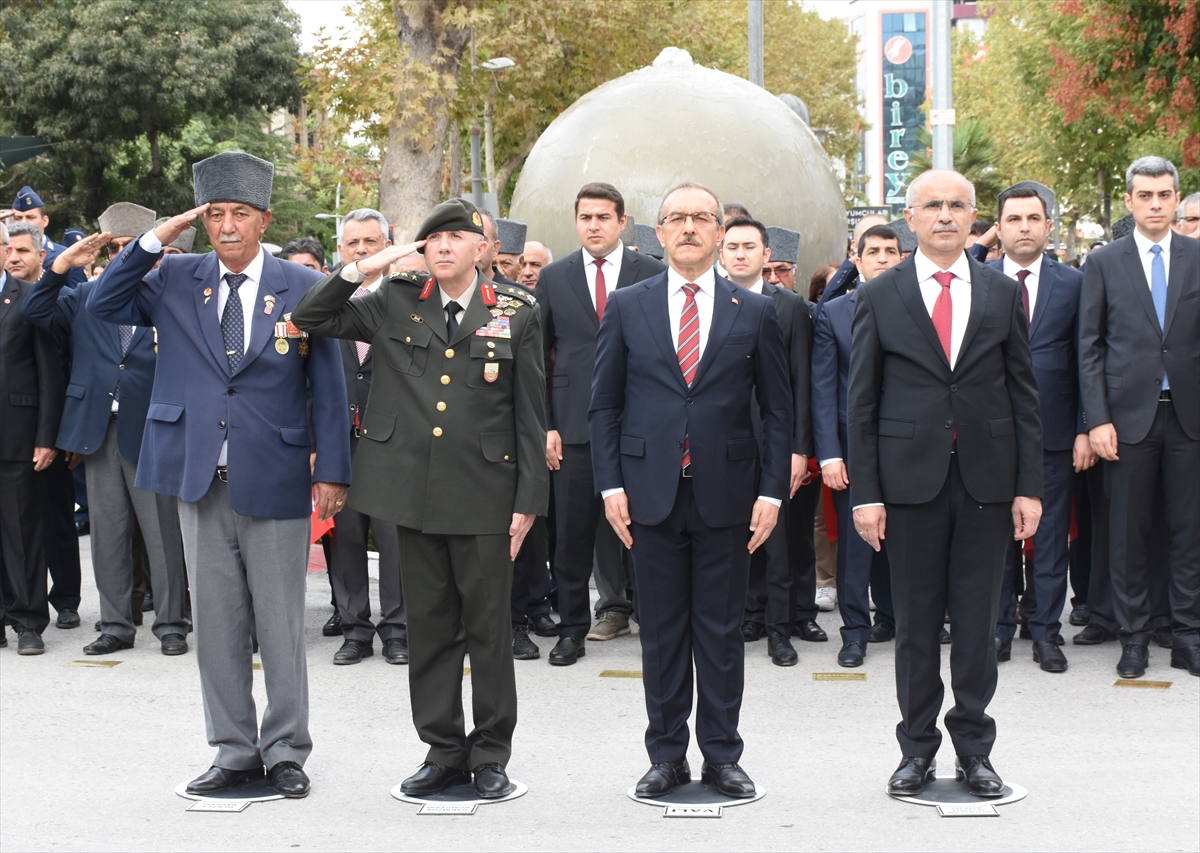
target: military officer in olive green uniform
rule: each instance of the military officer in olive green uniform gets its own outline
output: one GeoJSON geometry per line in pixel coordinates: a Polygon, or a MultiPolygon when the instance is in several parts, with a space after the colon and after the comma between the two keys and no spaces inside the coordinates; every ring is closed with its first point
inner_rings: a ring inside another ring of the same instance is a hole
{"type": "Polygon", "coordinates": [[[548,476],[544,460],[545,435],[543,354],[537,300],[519,289],[490,282],[476,269],[487,251],[480,214],[470,203],[457,199],[438,205],[421,225],[417,243],[391,247],[343,268],[315,285],[292,312],[292,323],[313,334],[370,342],[377,365],[346,502],[352,509],[397,523],[403,590],[408,609],[411,711],[420,738],[430,746],[424,765],[403,784],[404,793],[418,797],[471,781],[479,797],[499,798],[512,791],[505,770],[517,717],[509,606],[514,558],[535,517],[547,512],[548,476]],[[394,261],[414,251],[423,251],[430,273],[395,273],[371,295],[350,299],[361,280],[387,270],[394,261]],[[466,735],[462,702],[462,666],[469,646],[475,730],[466,735]]]}

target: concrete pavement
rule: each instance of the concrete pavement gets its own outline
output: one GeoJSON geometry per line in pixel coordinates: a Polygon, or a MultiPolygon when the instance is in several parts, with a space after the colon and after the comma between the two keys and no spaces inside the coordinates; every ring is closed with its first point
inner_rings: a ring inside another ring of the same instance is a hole
{"type": "MultiPolygon", "coordinates": [[[[18,658],[14,640],[0,652],[0,850],[29,850],[940,850],[1200,850],[1200,680],[1169,666],[1169,652],[1153,647],[1147,679],[1173,682],[1168,689],[1115,688],[1118,646],[1066,647],[1071,669],[1063,675],[1043,674],[1031,660],[1029,641],[1015,641],[1012,661],[1001,665],[999,689],[990,710],[1000,729],[993,760],[1000,774],[1030,790],[1026,800],[999,808],[1000,819],[943,819],[935,809],[896,802],[882,792],[898,757],[891,643],[869,647],[865,682],[816,681],[814,672],[837,672],[837,612],[821,615],[830,643],[797,643],[801,664],[784,670],[769,663],[765,640],[749,645],[741,729],[747,745],[742,765],[769,793],[758,803],[726,810],[720,820],[664,820],[659,809],[633,803],[624,794],[648,766],[642,743],[645,715],[640,679],[600,677],[603,670],[641,670],[637,635],[588,645],[588,655],[573,667],[551,668],[545,658],[554,640],[536,637],[543,659],[516,662],[521,715],[509,774],[530,786],[528,795],[512,803],[483,806],[471,817],[417,816],[417,807],[394,801],[388,791],[419,765],[425,752],[411,725],[406,668],[387,665],[378,655],[352,667],[334,667],[330,661],[341,641],[319,635],[330,608],[325,575],[309,574],[308,629],[313,753],[307,765],[314,791],[306,800],[255,804],[239,814],[189,813],[172,789],[210,765],[194,657],[165,658],[145,626],[134,649],[111,656],[122,663],[112,668],[74,668],[99,612],[84,539],[84,598],[81,630],[47,629],[45,656],[18,658]]],[[[938,759],[942,775],[953,774],[954,755],[947,738],[938,759]]],[[[260,712],[265,700],[260,673],[255,679],[260,712]]],[[[690,759],[697,774],[701,758],[694,746],[690,759]]]]}

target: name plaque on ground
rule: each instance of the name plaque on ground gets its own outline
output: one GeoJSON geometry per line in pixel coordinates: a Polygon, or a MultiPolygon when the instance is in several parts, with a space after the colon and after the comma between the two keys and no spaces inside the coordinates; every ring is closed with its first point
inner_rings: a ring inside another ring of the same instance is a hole
{"type": "Polygon", "coordinates": [[[663,818],[722,818],[722,806],[669,806],[663,808],[663,818]]]}
{"type": "Polygon", "coordinates": [[[939,814],[943,817],[991,817],[1000,816],[997,810],[993,805],[979,804],[968,804],[964,805],[951,804],[937,806],[939,814]]]}
{"type": "Polygon", "coordinates": [[[643,671],[627,670],[604,670],[599,673],[599,677],[610,678],[643,678],[643,671]]]}
{"type": "Polygon", "coordinates": [[[1119,679],[1114,683],[1114,687],[1136,688],[1143,689],[1169,689],[1173,682],[1167,681],[1160,681],[1133,679],[1119,679]]]}
{"type": "Polygon", "coordinates": [[[843,672],[813,672],[813,681],[867,681],[866,673],[858,672],[851,673],[843,672]]]}
{"type": "Polygon", "coordinates": [[[123,661],[115,660],[76,660],[65,663],[65,666],[72,667],[107,668],[111,668],[119,665],[123,661]]]}
{"type": "Polygon", "coordinates": [[[185,810],[191,812],[210,812],[237,813],[245,810],[251,803],[245,800],[232,801],[206,800],[201,800],[195,802],[185,810]]]}
{"type": "Polygon", "coordinates": [[[477,803],[427,803],[418,810],[418,815],[475,815],[477,808],[477,803]]]}

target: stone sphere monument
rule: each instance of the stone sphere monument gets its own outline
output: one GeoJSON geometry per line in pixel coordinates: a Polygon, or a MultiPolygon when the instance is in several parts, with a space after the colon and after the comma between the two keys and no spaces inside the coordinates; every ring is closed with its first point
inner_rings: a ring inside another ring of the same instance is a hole
{"type": "Polygon", "coordinates": [[[627,211],[638,223],[655,224],[663,191],[687,180],[711,186],[722,202],[741,202],[764,224],[790,228],[801,234],[797,280],[804,282],[822,264],[842,261],[845,251],[846,220],[843,196],[829,158],[806,123],[780,99],[739,77],[694,64],[686,51],[667,47],[652,65],[608,82],[579,99],[550,124],[527,158],[513,196],[510,217],[528,224],[529,237],[549,244],[557,259],[580,248],[572,221],[575,195],[583,184],[594,181],[610,182],[624,194],[627,211]]]}

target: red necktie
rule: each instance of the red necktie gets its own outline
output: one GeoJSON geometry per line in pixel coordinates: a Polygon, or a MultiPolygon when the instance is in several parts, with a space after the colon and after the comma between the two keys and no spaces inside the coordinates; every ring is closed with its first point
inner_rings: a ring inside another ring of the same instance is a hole
{"type": "Polygon", "coordinates": [[[952,305],[950,286],[954,278],[954,273],[942,271],[934,273],[934,277],[941,287],[941,291],[938,295],[932,313],[932,322],[948,361],[952,360],[951,351],[952,305]]]}
{"type": "MultiPolygon", "coordinates": [[[[355,341],[358,359],[360,366],[364,363],[370,351],[370,342],[355,341]]],[[[366,296],[370,294],[370,290],[360,286],[352,296],[359,298],[366,296]]]]}
{"type": "Polygon", "coordinates": [[[601,258],[593,261],[596,266],[595,287],[595,299],[596,311],[598,320],[602,320],[603,315],[606,305],[606,283],[603,271],[603,264],[605,259],[601,258]]]}
{"type": "MultiPolygon", "coordinates": [[[[686,384],[690,387],[694,379],[699,360],[699,345],[700,341],[698,307],[694,298],[700,287],[696,284],[690,282],[684,285],[685,301],[681,317],[678,338],[677,355],[681,371],[686,384]]],[[[688,435],[685,431],[681,467],[686,469],[690,464],[690,447],[688,435]]]]}
{"type": "Polygon", "coordinates": [[[1024,269],[1017,272],[1017,278],[1021,287],[1021,297],[1027,319],[1027,328],[1031,323],[1032,316],[1031,313],[1031,307],[1029,293],[1026,283],[1026,279],[1030,275],[1030,271],[1024,269]]]}

